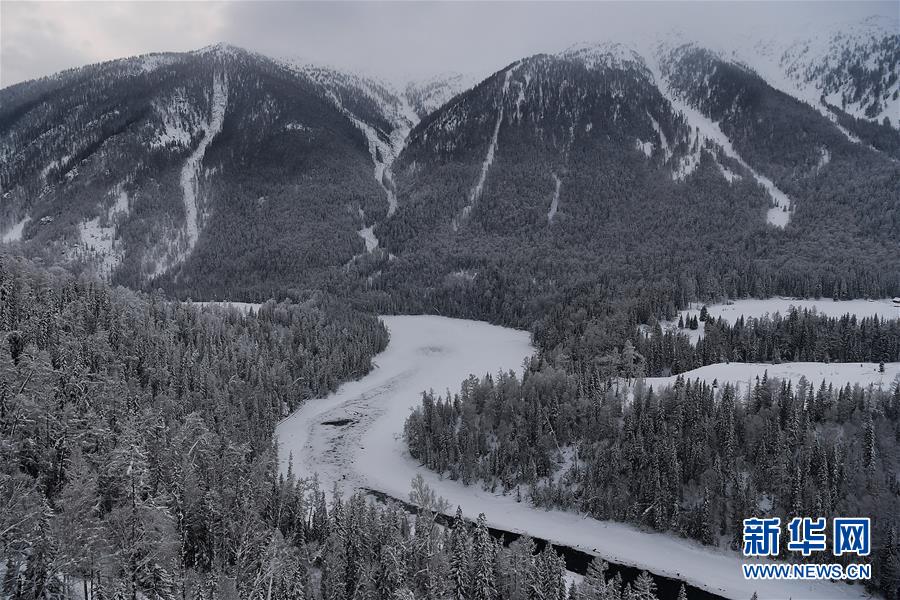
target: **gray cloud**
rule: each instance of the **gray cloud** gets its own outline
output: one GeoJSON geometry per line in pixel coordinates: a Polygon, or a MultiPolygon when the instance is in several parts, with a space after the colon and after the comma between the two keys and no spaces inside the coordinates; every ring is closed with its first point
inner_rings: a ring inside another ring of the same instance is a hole
{"type": "Polygon", "coordinates": [[[877,14],[897,18],[894,2],[529,2],[156,2],[0,2],[0,86],[92,62],[155,51],[184,51],[223,41],[276,56],[290,57],[368,72],[399,81],[450,70],[484,75],[528,54],[558,50],[576,42],[643,37],[668,28],[681,29],[701,39],[725,39],[748,32],[796,32],[877,14]]]}

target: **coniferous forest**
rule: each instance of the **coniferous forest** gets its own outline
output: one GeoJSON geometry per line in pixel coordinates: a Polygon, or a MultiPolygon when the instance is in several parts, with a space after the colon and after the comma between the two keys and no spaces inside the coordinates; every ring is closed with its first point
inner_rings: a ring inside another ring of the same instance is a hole
{"type": "MultiPolygon", "coordinates": [[[[553,518],[594,519],[637,540],[630,552],[661,539],[706,557],[740,558],[743,518],[782,518],[782,538],[791,517],[871,517],[873,578],[851,590],[900,600],[900,37],[894,7],[809,31],[731,35],[657,30],[556,48],[543,37],[520,56],[486,50],[473,74],[453,73],[399,81],[220,42],[189,52],[153,52],[132,57],[97,55],[108,21],[73,55],[84,65],[51,74],[28,58],[51,16],[14,19],[20,3],[3,3],[3,23],[27,23],[25,35],[4,33],[4,68],[28,74],[0,85],[0,600],[669,600],[754,589],[737,575],[720,586],[654,555],[653,562],[617,554],[599,542],[590,554],[586,544],[510,523],[554,509],[553,518]],[[767,374],[737,386],[691,377],[693,369],[735,364],[817,363],[865,368],[870,386],[767,374]],[[869,300],[893,314],[824,314],[799,308],[729,319],[710,316],[710,306],[748,299],[869,300]],[[360,465],[400,459],[415,477],[406,500],[400,462],[376,464],[395,479],[379,488],[360,465]],[[535,505],[508,521],[494,507],[535,505]],[[576,551],[594,559],[567,573],[566,562],[576,551]],[[393,342],[409,331],[420,335],[408,349],[393,342]],[[460,382],[473,360],[487,367],[460,382]],[[473,503],[451,506],[438,493],[473,503]],[[649,378],[667,378],[671,385],[651,385],[649,378]]],[[[273,5],[306,11],[311,3],[253,3],[234,30],[248,28],[273,5]]],[[[308,40],[286,19],[281,48],[303,48],[308,40]]],[[[375,44],[353,50],[372,62],[382,62],[375,44]]],[[[777,561],[823,561],[780,550],[777,561]]],[[[423,30],[422,50],[447,32],[423,30]]],[[[394,31],[379,31],[380,41],[399,43],[394,31]]],[[[343,15],[327,27],[352,31],[343,15]]]]}
{"type": "Polygon", "coordinates": [[[864,514],[872,518],[881,547],[871,555],[876,575],[872,585],[890,598],[900,582],[900,559],[896,552],[900,522],[900,499],[896,474],[900,461],[900,386],[890,392],[849,386],[837,388],[803,381],[797,386],[762,377],[745,397],[732,388],[679,378],[673,388],[647,389],[640,380],[631,388],[624,378],[585,377],[569,374],[535,359],[520,378],[512,373],[468,379],[452,398],[426,393],[406,424],[406,439],[413,456],[452,479],[542,506],[573,509],[595,518],[629,522],[651,530],[663,531],[740,551],[743,519],[756,514],[780,516],[785,524],[792,516],[864,514]]]}
{"type": "MultiPolygon", "coordinates": [[[[563,560],[550,548],[538,553],[526,537],[505,548],[489,534],[483,519],[473,524],[459,517],[449,526],[438,524],[437,515],[450,509],[421,482],[412,485],[411,501],[421,508],[415,517],[396,506],[376,505],[359,493],[347,498],[322,489],[310,474],[279,474],[272,434],[275,423],[304,400],[333,391],[339,382],[365,373],[388,339],[381,323],[326,295],[303,295],[263,305],[255,315],[245,315],[237,310],[174,303],[4,256],[0,262],[0,323],[7,342],[0,357],[0,434],[3,438],[0,509],[3,596],[18,599],[83,597],[92,600],[128,598],[327,599],[567,599],[563,560]]],[[[632,583],[604,576],[605,567],[598,559],[579,592],[584,599],[655,599],[653,580],[644,574],[632,583]]]]}

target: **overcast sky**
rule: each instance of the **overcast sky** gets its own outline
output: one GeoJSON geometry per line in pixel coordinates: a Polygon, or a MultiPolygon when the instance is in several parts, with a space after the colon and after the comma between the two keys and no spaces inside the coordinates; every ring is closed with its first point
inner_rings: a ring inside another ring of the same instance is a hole
{"type": "Polygon", "coordinates": [[[365,72],[397,81],[450,71],[484,75],[528,54],[561,49],[578,42],[646,35],[655,31],[676,28],[697,36],[725,39],[749,31],[795,32],[855,21],[877,14],[897,20],[897,2],[558,2],[261,2],[28,2],[4,0],[0,4],[0,87],[84,64],[156,51],[186,51],[223,41],[274,56],[297,58],[365,72]]]}

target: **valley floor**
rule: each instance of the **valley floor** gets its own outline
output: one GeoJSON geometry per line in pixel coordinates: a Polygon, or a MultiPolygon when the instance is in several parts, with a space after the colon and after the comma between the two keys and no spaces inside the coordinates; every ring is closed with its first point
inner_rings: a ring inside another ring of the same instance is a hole
{"type": "Polygon", "coordinates": [[[527,333],[477,322],[430,316],[396,316],[383,318],[392,336],[388,348],[375,358],[376,368],[363,379],[346,384],[327,398],[310,401],[282,422],[276,430],[282,471],[287,471],[288,460],[293,460],[295,472],[318,473],[323,489],[328,490],[336,483],[343,489],[370,488],[397,498],[407,498],[412,478],[420,473],[430,487],[472,519],[484,511],[490,526],[514,532],[522,532],[599,555],[613,562],[630,565],[679,579],[725,597],[746,600],[756,591],[761,598],[827,599],[868,597],[861,587],[832,583],[768,582],[744,580],[740,566],[742,558],[736,553],[709,548],[674,536],[645,532],[624,524],[594,520],[572,512],[539,509],[511,497],[486,492],[477,486],[467,487],[428,471],[410,456],[401,435],[410,410],[419,403],[421,392],[431,389],[441,394],[459,389],[460,382],[470,374],[496,373],[501,370],[519,370],[523,360],[533,352],[527,333]]]}

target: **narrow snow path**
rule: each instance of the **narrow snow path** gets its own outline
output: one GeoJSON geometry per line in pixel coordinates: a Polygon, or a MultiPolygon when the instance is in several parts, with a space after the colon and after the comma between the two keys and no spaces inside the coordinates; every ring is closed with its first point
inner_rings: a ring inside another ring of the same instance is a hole
{"type": "Polygon", "coordinates": [[[395,316],[382,318],[392,335],[389,347],[375,358],[376,369],[359,381],[348,383],[326,398],[309,401],[277,426],[281,471],[285,471],[292,455],[295,473],[318,473],[324,490],[336,483],[347,491],[359,488],[373,489],[398,498],[407,498],[412,478],[420,473],[432,488],[471,519],[484,511],[489,525],[500,529],[525,533],[602,556],[612,562],[639,567],[659,574],[677,578],[725,597],[746,600],[756,591],[761,598],[827,599],[866,597],[861,588],[841,584],[761,581],[747,582],[741,574],[741,556],[668,535],[644,532],[624,524],[594,520],[572,512],[536,508],[527,503],[441,478],[423,467],[409,455],[401,434],[410,409],[419,404],[421,391],[432,389],[441,394],[459,389],[460,382],[469,375],[512,369],[518,371],[524,359],[534,352],[526,333],[478,322],[431,316],[395,316]]]}
{"type": "Polygon", "coordinates": [[[358,118],[343,106],[339,98],[332,92],[328,92],[331,101],[366,137],[369,151],[374,167],[374,178],[385,192],[388,204],[386,216],[391,217],[398,207],[391,168],[394,162],[401,152],[413,127],[418,123],[419,119],[403,94],[398,95],[401,104],[394,124],[395,128],[386,136],[364,121],[358,118]]]}

